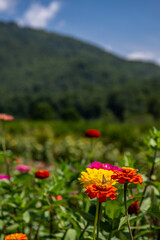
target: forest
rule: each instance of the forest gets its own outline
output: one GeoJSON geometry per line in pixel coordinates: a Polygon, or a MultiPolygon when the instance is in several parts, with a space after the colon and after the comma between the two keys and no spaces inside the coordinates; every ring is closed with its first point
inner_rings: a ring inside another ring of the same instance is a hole
{"type": "Polygon", "coordinates": [[[0,106],[1,112],[8,112],[21,119],[52,120],[60,119],[69,121],[88,120],[105,118],[108,121],[118,121],[122,122],[137,118],[151,120],[149,119],[158,120],[160,117],[160,102],[159,98],[160,90],[160,66],[151,63],[128,61],[105,51],[97,46],[92,45],[73,38],[60,35],[55,33],[51,33],[40,30],[34,30],[26,27],[22,29],[13,22],[5,23],[0,21],[0,80],[1,86],[0,91],[1,97],[0,106]]]}

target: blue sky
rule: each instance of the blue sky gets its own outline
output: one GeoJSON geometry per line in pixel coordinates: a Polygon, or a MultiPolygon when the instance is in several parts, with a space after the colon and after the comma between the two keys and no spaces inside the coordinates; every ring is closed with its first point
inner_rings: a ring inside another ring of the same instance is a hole
{"type": "Polygon", "coordinates": [[[131,60],[136,60],[136,59],[148,61],[153,61],[160,64],[160,0],[79,0],[4,0],[0,0],[0,20],[5,21],[15,21],[21,26],[29,26],[36,29],[45,29],[48,31],[55,32],[74,37],[97,45],[106,50],[113,53],[131,60]]]}

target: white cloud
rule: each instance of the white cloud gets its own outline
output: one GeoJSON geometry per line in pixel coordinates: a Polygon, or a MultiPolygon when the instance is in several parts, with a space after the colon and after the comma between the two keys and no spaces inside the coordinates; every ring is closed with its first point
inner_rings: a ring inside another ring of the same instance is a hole
{"type": "Polygon", "coordinates": [[[114,49],[111,47],[112,46],[108,44],[104,46],[104,48],[105,50],[110,52],[111,51],[114,49]]]}
{"type": "Polygon", "coordinates": [[[138,52],[133,52],[127,55],[126,57],[127,59],[132,61],[133,59],[133,61],[138,60],[148,62],[152,62],[158,65],[160,65],[160,59],[159,55],[160,56],[158,52],[153,52],[145,51],[147,52],[136,51],[138,52]]]}
{"type": "Polygon", "coordinates": [[[59,2],[57,1],[53,1],[47,6],[43,6],[37,3],[31,5],[30,7],[25,13],[22,18],[17,20],[18,24],[22,26],[29,26],[35,28],[43,28],[47,25],[49,20],[55,17],[56,13],[60,10],[60,6],[61,6],[59,2]]]}
{"type": "Polygon", "coordinates": [[[0,0],[0,12],[12,12],[14,9],[14,7],[16,3],[14,0],[0,0]]]}
{"type": "Polygon", "coordinates": [[[127,55],[127,57],[128,60],[137,60],[150,61],[151,59],[151,61],[155,59],[155,54],[152,52],[133,52],[127,55]]]}
{"type": "Polygon", "coordinates": [[[0,0],[0,11],[6,11],[8,8],[8,4],[6,0],[0,0]]]}

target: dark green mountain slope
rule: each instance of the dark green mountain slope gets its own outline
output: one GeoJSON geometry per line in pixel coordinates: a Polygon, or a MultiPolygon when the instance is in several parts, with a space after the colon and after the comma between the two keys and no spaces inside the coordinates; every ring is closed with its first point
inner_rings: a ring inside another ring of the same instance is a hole
{"type": "MultiPolygon", "coordinates": [[[[0,22],[0,90],[1,98],[0,107],[2,111],[8,111],[18,116],[30,117],[31,116],[36,117],[35,112],[43,112],[45,108],[48,114],[53,110],[55,116],[67,117],[67,114],[78,116],[78,112],[82,116],[86,118],[98,117],[103,114],[108,108],[119,117],[119,113],[114,112],[114,108],[119,106],[112,106],[112,96],[115,102],[114,95],[125,98],[129,89],[133,93],[138,87],[142,99],[145,104],[141,104],[146,106],[146,96],[151,96],[154,90],[148,89],[149,93],[143,92],[143,86],[149,85],[153,80],[148,80],[160,77],[160,67],[150,63],[136,62],[130,62],[117,57],[89,44],[70,38],[51,33],[25,28],[19,28],[15,23],[6,23],[0,22]]],[[[136,106],[134,98],[133,101],[135,105],[135,112],[141,112],[142,109],[136,106]]],[[[130,111],[129,107],[123,106],[122,116],[125,111],[130,111]]],[[[121,102],[125,103],[128,99],[121,102]]]]}

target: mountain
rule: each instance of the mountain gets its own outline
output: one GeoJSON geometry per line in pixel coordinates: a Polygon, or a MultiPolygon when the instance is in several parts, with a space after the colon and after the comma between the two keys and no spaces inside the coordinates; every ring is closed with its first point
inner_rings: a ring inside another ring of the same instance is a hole
{"type": "Polygon", "coordinates": [[[157,88],[153,89],[153,80],[159,87],[160,67],[152,63],[136,62],[128,61],[106,52],[99,48],[87,43],[68,37],[54,33],[50,33],[40,30],[35,30],[28,28],[22,28],[13,23],[8,23],[0,22],[0,82],[1,86],[0,91],[1,96],[0,109],[5,112],[9,112],[20,117],[27,117],[40,118],[42,114],[52,116],[52,111],[55,117],[70,118],[70,116],[74,117],[95,118],[99,117],[107,112],[111,111],[115,116],[123,119],[126,112],[136,113],[148,111],[147,98],[152,98],[157,88]],[[140,103],[139,106],[135,105],[139,98],[140,103]],[[128,106],[131,101],[132,106],[128,106]],[[123,106],[119,107],[120,102],[123,106]]]}

